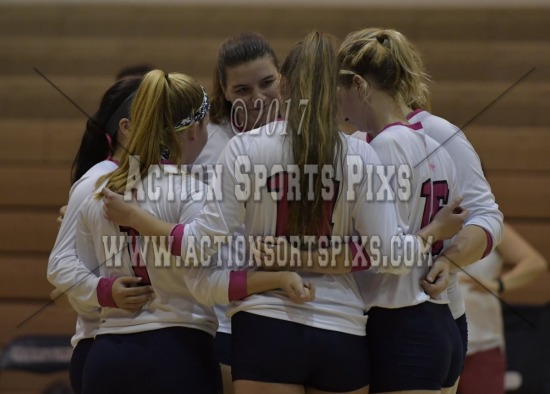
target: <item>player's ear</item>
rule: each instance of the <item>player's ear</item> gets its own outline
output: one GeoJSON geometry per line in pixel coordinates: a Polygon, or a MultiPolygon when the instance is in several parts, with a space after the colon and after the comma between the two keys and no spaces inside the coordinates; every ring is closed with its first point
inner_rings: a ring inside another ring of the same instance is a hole
{"type": "Polygon", "coordinates": [[[119,122],[119,132],[120,132],[126,136],[127,136],[130,130],[130,120],[127,118],[121,118],[119,122]]]}
{"type": "Polygon", "coordinates": [[[192,126],[187,129],[189,130],[184,131],[186,134],[187,139],[191,140],[195,140],[197,138],[198,128],[200,127],[200,123],[199,122],[195,122],[192,126]]]}
{"type": "Polygon", "coordinates": [[[364,93],[366,95],[369,88],[369,83],[361,76],[357,74],[354,74],[352,82],[352,86],[360,92],[364,93]]]}

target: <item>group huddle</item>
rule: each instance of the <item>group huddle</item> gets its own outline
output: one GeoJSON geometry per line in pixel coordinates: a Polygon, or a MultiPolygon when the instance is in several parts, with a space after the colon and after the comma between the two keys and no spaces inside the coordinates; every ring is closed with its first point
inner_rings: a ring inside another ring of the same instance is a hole
{"type": "Polygon", "coordinates": [[[371,28],[349,34],[339,46],[331,36],[313,31],[293,47],[280,67],[271,45],[258,33],[242,33],[227,39],[220,48],[210,96],[191,76],[154,69],[142,76],[121,79],[107,90],[94,117],[89,119],[73,168],[73,183],[67,208],[48,266],[48,281],[65,294],[78,314],[71,367],[71,384],[76,393],[385,393],[398,392],[455,393],[467,348],[467,331],[464,304],[458,286],[457,271],[487,255],[502,239],[502,218],[474,150],[458,127],[428,112],[430,103],[422,61],[414,46],[399,31],[371,28]]]}

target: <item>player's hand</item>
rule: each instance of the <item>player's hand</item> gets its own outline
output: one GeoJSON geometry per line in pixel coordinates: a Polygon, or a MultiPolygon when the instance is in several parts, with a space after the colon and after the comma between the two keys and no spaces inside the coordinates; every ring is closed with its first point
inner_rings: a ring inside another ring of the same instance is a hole
{"type": "Polygon", "coordinates": [[[285,237],[276,237],[268,236],[254,242],[252,249],[254,260],[257,267],[270,271],[287,270],[297,266],[296,256],[300,256],[300,251],[289,243],[285,237]]]}
{"type": "Polygon", "coordinates": [[[137,312],[141,310],[143,306],[153,298],[153,290],[151,286],[138,286],[132,287],[132,286],[140,283],[142,279],[137,277],[124,276],[118,278],[113,282],[112,291],[112,297],[117,307],[118,308],[130,312],[137,312]]]}
{"type": "Polygon", "coordinates": [[[57,221],[60,225],[61,224],[64,217],[67,209],[67,205],[63,205],[59,210],[59,216],[57,217],[57,221]]]}
{"type": "Polygon", "coordinates": [[[135,199],[131,202],[126,202],[123,196],[114,192],[107,188],[102,189],[104,208],[104,216],[109,220],[119,225],[132,227],[131,221],[133,210],[138,206],[135,199]]]}
{"type": "Polygon", "coordinates": [[[470,291],[481,293],[486,293],[489,291],[494,294],[498,294],[499,286],[497,280],[491,280],[489,281],[476,278],[472,278],[472,277],[462,273],[459,277],[460,283],[468,286],[470,291]]]}
{"type": "Polygon", "coordinates": [[[443,240],[451,238],[461,230],[468,215],[468,211],[463,209],[460,205],[463,199],[459,197],[449,204],[442,207],[434,217],[431,224],[437,227],[437,240],[443,240]]]}
{"type": "Polygon", "coordinates": [[[435,261],[430,270],[425,278],[421,280],[421,285],[426,293],[432,298],[438,297],[441,293],[447,289],[449,282],[450,263],[447,259],[440,255],[435,261]]]}
{"type": "Polygon", "coordinates": [[[313,284],[309,283],[305,284],[301,276],[294,272],[281,272],[280,287],[286,293],[290,300],[294,302],[299,304],[311,301],[315,298],[315,288],[313,284]]]}

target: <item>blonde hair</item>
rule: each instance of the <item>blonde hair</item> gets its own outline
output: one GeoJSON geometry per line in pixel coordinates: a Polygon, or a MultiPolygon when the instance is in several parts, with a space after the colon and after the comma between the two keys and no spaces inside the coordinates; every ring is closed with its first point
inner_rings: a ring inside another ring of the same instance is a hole
{"type": "Polygon", "coordinates": [[[131,131],[127,148],[122,157],[119,166],[115,171],[100,178],[96,185],[98,186],[108,179],[107,187],[116,192],[123,192],[127,187],[131,160],[136,160],[135,156],[139,156],[139,174],[141,179],[147,176],[150,165],[161,164],[161,154],[162,150],[168,150],[170,154],[169,158],[174,164],[181,165],[181,147],[177,134],[188,127],[180,127],[176,129],[175,125],[183,119],[193,116],[201,106],[204,96],[203,88],[198,82],[185,74],[175,73],[168,74],[160,70],[154,70],[146,74],[137,92],[130,111],[131,125],[131,131]]]}
{"type": "MultiPolygon", "coordinates": [[[[425,73],[422,59],[420,54],[404,35],[394,29],[368,28],[356,32],[350,33],[341,45],[338,56],[340,68],[352,71],[359,75],[371,77],[383,89],[392,95],[392,97],[398,96],[405,104],[413,109],[423,109],[430,110],[430,96],[427,84],[430,80],[429,75],[425,73]]],[[[351,78],[348,78],[348,83],[351,84],[351,78]]]]}
{"type": "Polygon", "coordinates": [[[333,44],[334,39],[327,35],[314,31],[307,36],[291,50],[281,69],[281,74],[286,80],[290,97],[288,113],[288,130],[290,135],[294,161],[300,172],[300,188],[302,199],[290,202],[288,219],[289,233],[293,235],[324,235],[318,233],[330,227],[331,219],[325,209],[322,193],[323,188],[321,172],[324,165],[334,165],[336,152],[341,153],[342,145],[337,125],[337,86],[338,66],[333,44]],[[314,181],[314,202],[310,201],[306,198],[309,180],[304,171],[306,165],[318,165],[319,172],[314,181]],[[305,110],[303,99],[307,99],[305,110]]]}

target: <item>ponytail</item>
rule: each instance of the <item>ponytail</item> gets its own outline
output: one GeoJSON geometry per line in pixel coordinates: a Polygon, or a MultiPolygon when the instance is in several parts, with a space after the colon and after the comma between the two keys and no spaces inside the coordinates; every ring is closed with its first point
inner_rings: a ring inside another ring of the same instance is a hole
{"type": "Polygon", "coordinates": [[[150,166],[161,164],[161,152],[169,152],[169,159],[178,166],[181,162],[181,143],[177,133],[183,132],[195,122],[200,121],[204,118],[209,108],[208,97],[200,84],[190,77],[184,74],[175,73],[169,74],[159,70],[154,70],[146,74],[138,90],[131,108],[131,133],[127,151],[123,155],[120,165],[114,172],[99,179],[97,185],[101,184],[108,178],[107,187],[116,192],[122,192],[134,185],[126,185],[131,175],[137,182],[147,176],[150,166]],[[130,174],[131,161],[139,158],[139,179],[130,174]]]}
{"type": "Polygon", "coordinates": [[[330,225],[331,219],[325,211],[322,197],[323,186],[321,173],[325,166],[334,166],[336,152],[341,152],[341,141],[337,125],[337,81],[338,69],[332,40],[329,36],[316,32],[312,32],[293,48],[286,59],[281,70],[282,75],[286,80],[290,95],[288,114],[288,124],[294,160],[299,169],[301,198],[297,201],[291,201],[289,208],[289,233],[295,235],[318,235],[330,225]],[[307,201],[309,180],[305,173],[305,165],[317,165],[318,173],[313,182],[313,201],[307,201]]]}
{"type": "MultiPolygon", "coordinates": [[[[413,109],[430,109],[430,100],[428,86],[429,76],[425,73],[422,59],[419,53],[403,34],[392,29],[369,28],[349,34],[341,45],[338,56],[341,69],[350,70],[357,74],[370,77],[378,84],[380,88],[386,91],[393,97],[398,96],[405,104],[413,109]]],[[[345,85],[352,83],[349,78],[345,85]]]]}

